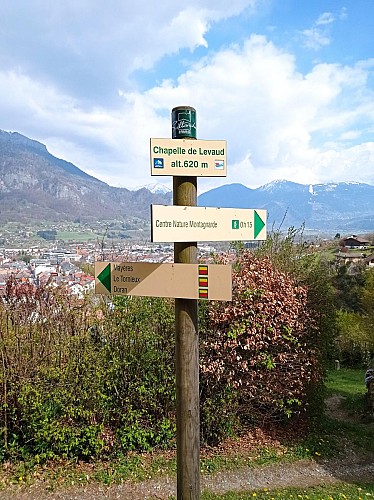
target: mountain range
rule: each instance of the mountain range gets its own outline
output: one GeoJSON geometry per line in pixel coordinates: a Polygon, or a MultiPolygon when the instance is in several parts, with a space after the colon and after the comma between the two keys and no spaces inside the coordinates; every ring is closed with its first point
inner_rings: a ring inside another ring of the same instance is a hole
{"type": "Polygon", "coordinates": [[[267,210],[268,218],[268,228],[280,229],[284,230],[291,226],[298,227],[304,224],[306,229],[313,231],[365,232],[374,230],[374,186],[362,183],[348,182],[308,185],[301,184],[283,180],[277,180],[255,189],[251,189],[240,184],[232,184],[219,187],[202,194],[199,198],[199,206],[250,208],[261,208],[267,210]]]}
{"type": "MultiPolygon", "coordinates": [[[[120,219],[135,216],[144,219],[150,219],[150,204],[171,204],[172,194],[169,190],[151,184],[136,190],[113,187],[87,174],[71,163],[53,156],[44,145],[16,132],[7,132],[0,130],[0,222],[41,220],[48,221],[78,221],[120,219]]],[[[199,206],[250,208],[262,208],[268,211],[268,228],[286,230],[289,226],[298,227],[304,224],[306,229],[314,231],[359,232],[374,231],[374,186],[362,183],[348,182],[309,185],[296,183],[284,180],[278,180],[254,189],[248,188],[241,184],[227,184],[201,194],[198,199],[199,206]]]]}
{"type": "Polygon", "coordinates": [[[171,204],[171,193],[154,193],[144,187],[135,191],[124,188],[113,187],[87,174],[71,163],[55,157],[49,153],[45,145],[15,132],[0,131],[0,222],[39,220],[51,221],[76,220],[104,220],[137,216],[144,219],[150,218],[150,204],[171,204]]]}

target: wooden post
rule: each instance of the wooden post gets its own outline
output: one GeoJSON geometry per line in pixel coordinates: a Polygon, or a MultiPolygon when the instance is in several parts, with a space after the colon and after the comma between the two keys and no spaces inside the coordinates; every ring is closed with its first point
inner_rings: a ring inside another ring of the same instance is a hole
{"type": "MultiPolygon", "coordinates": [[[[200,500],[200,418],[199,395],[199,349],[198,326],[198,311],[197,300],[191,299],[175,299],[176,354],[176,391],[177,413],[177,500],[200,500]]],[[[195,112],[194,108],[185,106],[172,109],[173,139],[183,138],[196,139],[196,133],[195,112]]],[[[197,206],[197,177],[181,177],[173,176],[173,205],[197,206]]],[[[197,263],[197,242],[174,243],[174,263],[197,263]]]]}

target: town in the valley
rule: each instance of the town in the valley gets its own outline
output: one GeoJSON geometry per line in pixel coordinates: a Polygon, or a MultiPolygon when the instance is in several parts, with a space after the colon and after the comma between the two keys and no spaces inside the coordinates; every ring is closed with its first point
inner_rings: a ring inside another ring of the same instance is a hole
{"type": "MultiPolygon", "coordinates": [[[[6,284],[10,277],[18,281],[38,286],[48,283],[54,286],[64,286],[73,294],[80,297],[94,289],[94,261],[139,262],[151,262],[160,263],[173,262],[173,244],[157,244],[151,243],[138,232],[135,238],[130,236],[126,239],[121,238],[109,225],[98,223],[97,227],[91,225],[89,230],[85,227],[79,235],[77,228],[67,227],[63,224],[51,226],[51,229],[31,230],[24,227],[0,231],[0,296],[5,293],[6,284]],[[58,236],[63,234],[64,240],[58,236]]],[[[207,244],[200,244],[199,249],[199,255],[203,258],[207,258],[220,250],[219,245],[207,244]]]]}
{"type": "MultiPolygon", "coordinates": [[[[27,228],[18,225],[11,228],[4,226],[0,232],[0,295],[4,295],[8,278],[38,286],[48,283],[54,286],[65,286],[71,294],[80,297],[94,289],[94,262],[99,261],[138,262],[149,262],[162,263],[173,262],[173,244],[150,243],[147,226],[139,231],[133,234],[129,230],[125,239],[123,233],[118,232],[118,225],[111,223],[106,224],[100,223],[87,227],[58,224],[43,229],[27,228]]],[[[373,235],[342,235],[338,233],[330,238],[326,234],[322,237],[310,236],[306,239],[312,251],[327,251],[332,262],[353,267],[357,266],[374,267],[373,235]]],[[[229,250],[230,244],[215,243],[199,244],[199,257],[207,262],[213,254],[229,250]]]]}

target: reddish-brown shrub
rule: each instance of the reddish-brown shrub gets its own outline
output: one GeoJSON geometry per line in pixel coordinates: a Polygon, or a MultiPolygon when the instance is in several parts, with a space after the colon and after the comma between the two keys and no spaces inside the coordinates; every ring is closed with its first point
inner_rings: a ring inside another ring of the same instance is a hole
{"type": "Polygon", "coordinates": [[[322,369],[319,362],[318,342],[319,332],[311,310],[307,307],[308,291],[306,287],[300,286],[288,275],[276,269],[268,257],[257,257],[248,251],[243,251],[233,265],[233,302],[218,302],[209,306],[209,326],[206,330],[202,344],[201,369],[202,385],[211,393],[213,386],[218,390],[229,386],[235,391],[239,414],[244,421],[260,422],[288,417],[305,412],[308,405],[308,394],[311,387],[318,386],[322,378],[322,369]]]}

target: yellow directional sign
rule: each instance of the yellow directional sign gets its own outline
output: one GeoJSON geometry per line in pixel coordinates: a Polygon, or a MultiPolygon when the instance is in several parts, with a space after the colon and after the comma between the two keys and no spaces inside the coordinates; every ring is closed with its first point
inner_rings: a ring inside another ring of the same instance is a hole
{"type": "Polygon", "coordinates": [[[213,140],[161,139],[152,139],[150,141],[151,175],[156,176],[194,176],[217,177],[224,177],[227,175],[226,140],[213,140]]]}
{"type": "Polygon", "coordinates": [[[190,264],[156,263],[135,262],[95,262],[95,293],[99,294],[114,295],[154,296],[162,297],[217,300],[232,300],[231,265],[208,264],[210,265],[190,264]]]}
{"type": "Polygon", "coordinates": [[[151,241],[156,242],[232,241],[241,241],[266,240],[266,210],[256,209],[219,208],[209,207],[179,206],[151,205],[151,241]]]}

